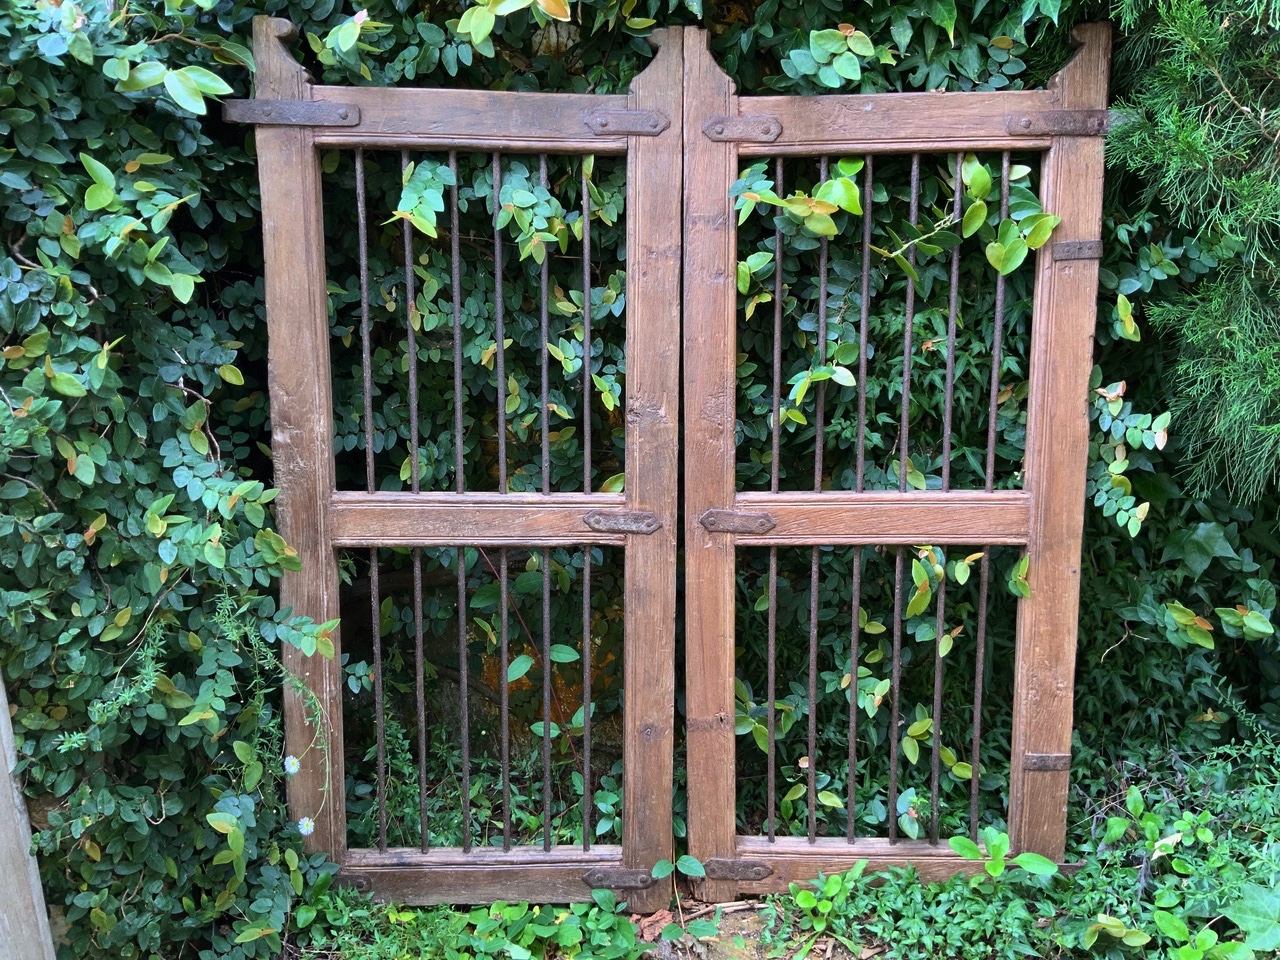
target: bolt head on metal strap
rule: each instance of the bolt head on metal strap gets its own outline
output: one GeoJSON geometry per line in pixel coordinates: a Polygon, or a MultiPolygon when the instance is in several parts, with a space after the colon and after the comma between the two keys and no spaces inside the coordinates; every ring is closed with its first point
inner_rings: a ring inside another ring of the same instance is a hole
{"type": "Polygon", "coordinates": [[[232,100],[223,102],[223,117],[228,122],[259,125],[336,127],[355,126],[360,122],[360,110],[355,105],[323,102],[254,99],[250,100],[232,100]]]}
{"type": "Polygon", "coordinates": [[[775,871],[766,861],[758,860],[722,858],[712,858],[703,863],[707,878],[713,880],[759,881],[768,877],[775,871]]]}
{"type": "Polygon", "coordinates": [[[1105,134],[1109,120],[1107,110],[1058,110],[1033,113],[1007,115],[1006,132],[1012,136],[1040,137],[1047,136],[1096,136],[1105,134]]]}
{"type": "Polygon", "coordinates": [[[771,514],[729,510],[710,509],[703,513],[699,521],[706,530],[716,533],[763,534],[773,529],[778,522],[771,514]]]}
{"type": "Polygon", "coordinates": [[[646,535],[654,533],[663,525],[656,515],[647,511],[608,511],[592,510],[582,517],[584,524],[594,531],[604,533],[617,533],[646,535]]]}
{"type": "Polygon", "coordinates": [[[638,869],[599,867],[591,870],[583,876],[584,884],[593,889],[604,888],[608,889],[639,890],[647,889],[657,882],[650,871],[638,869]]]}
{"type": "Polygon", "coordinates": [[[782,124],[777,118],[768,116],[747,116],[739,117],[715,116],[707,120],[703,126],[703,133],[708,139],[719,142],[772,142],[778,139],[782,131],[782,124]]]}
{"type": "Polygon", "coordinates": [[[595,110],[585,116],[584,122],[596,136],[657,136],[669,128],[671,122],[669,118],[660,112],[648,110],[595,110]]]}

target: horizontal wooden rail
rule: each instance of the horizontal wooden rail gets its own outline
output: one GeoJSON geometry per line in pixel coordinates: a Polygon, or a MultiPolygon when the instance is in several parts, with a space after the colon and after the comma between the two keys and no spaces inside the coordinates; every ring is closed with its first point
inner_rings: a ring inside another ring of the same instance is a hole
{"type": "Polygon", "coordinates": [[[592,892],[583,879],[588,870],[620,867],[623,860],[620,845],[601,845],[586,853],[578,846],[562,846],[545,852],[540,845],[509,850],[479,848],[465,853],[460,848],[436,848],[426,854],[415,848],[391,848],[384,852],[368,848],[349,849],[337,879],[363,890],[374,889],[379,897],[410,905],[424,905],[458,902],[458,890],[465,890],[471,902],[482,903],[497,900],[525,900],[537,903],[589,901],[592,892]]]}
{"type": "Polygon", "coordinates": [[[586,518],[593,514],[608,517],[625,511],[626,499],[622,494],[574,494],[424,493],[420,494],[336,492],[329,503],[333,544],[341,547],[490,545],[557,546],[588,543],[624,545],[627,533],[593,529],[586,518]]]}
{"type": "Polygon", "coordinates": [[[1030,91],[856,95],[837,95],[814,97],[743,97],[736,100],[739,117],[773,117],[781,124],[781,134],[770,142],[741,142],[739,149],[740,157],[767,156],[926,152],[937,153],[1012,149],[1041,150],[1049,148],[1051,138],[1010,134],[1007,129],[1010,116],[1034,115],[1057,109],[1060,104],[1055,91],[1030,91]]]}
{"type": "Polygon", "coordinates": [[[736,533],[737,544],[744,546],[789,546],[819,544],[1025,544],[1030,530],[1030,494],[1018,491],[988,493],[980,491],[923,491],[905,494],[894,492],[845,493],[829,492],[741,493],[734,500],[734,510],[746,514],[767,514],[775,523],[768,531],[736,533]]]}
{"type": "Polygon", "coordinates": [[[318,146],[360,147],[368,149],[445,148],[574,154],[624,154],[628,143],[625,137],[595,135],[586,120],[601,111],[626,111],[629,97],[618,95],[501,92],[412,88],[363,88],[316,86],[311,89],[313,101],[357,106],[360,122],[352,126],[314,128],[313,138],[318,146]]]}
{"type": "Polygon", "coordinates": [[[737,855],[740,859],[767,863],[773,871],[766,879],[734,881],[740,893],[755,895],[786,891],[789,883],[810,884],[819,872],[828,875],[849,870],[860,860],[868,860],[868,872],[895,867],[913,866],[922,880],[941,880],[959,873],[974,873],[982,869],[981,862],[961,858],[945,844],[934,845],[926,841],[901,841],[893,843],[884,838],[859,839],[852,844],[842,838],[817,838],[813,843],[804,837],[780,837],[771,843],[767,838],[738,836],[737,855]]]}

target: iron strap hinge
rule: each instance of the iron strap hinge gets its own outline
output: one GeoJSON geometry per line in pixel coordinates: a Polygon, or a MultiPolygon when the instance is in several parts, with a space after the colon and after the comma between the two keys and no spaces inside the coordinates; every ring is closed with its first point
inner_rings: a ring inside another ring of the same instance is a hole
{"type": "Polygon", "coordinates": [[[335,127],[356,126],[360,121],[360,109],[354,105],[337,103],[287,100],[250,99],[224,101],[223,106],[223,117],[227,122],[261,125],[335,127]]]}
{"type": "Polygon", "coordinates": [[[657,136],[670,127],[671,122],[669,118],[660,112],[649,110],[595,110],[585,115],[584,122],[596,136],[657,136]]]}
{"type": "Polygon", "coordinates": [[[782,124],[777,118],[769,116],[744,116],[740,117],[714,116],[705,121],[702,129],[705,136],[712,141],[723,142],[772,142],[777,140],[782,132],[782,124]]]}
{"type": "Polygon", "coordinates": [[[771,514],[731,510],[709,509],[700,516],[699,521],[706,530],[716,533],[763,534],[773,529],[777,524],[777,520],[771,514]]]}
{"type": "Polygon", "coordinates": [[[1080,240],[1078,241],[1056,241],[1051,244],[1051,256],[1054,261],[1101,259],[1103,252],[1103,245],[1101,240],[1080,240]]]}
{"type": "Polygon", "coordinates": [[[582,519],[585,525],[597,532],[647,535],[656,532],[663,525],[656,515],[647,511],[610,511],[592,510],[584,515],[582,519]]]}
{"type": "Polygon", "coordinates": [[[598,867],[587,872],[583,877],[583,882],[589,887],[595,889],[599,888],[633,890],[642,890],[653,886],[657,881],[650,872],[642,869],[634,869],[607,867],[598,867]]]}
{"type": "Polygon", "coordinates": [[[703,864],[707,879],[714,880],[759,881],[768,877],[775,871],[767,862],[760,860],[720,858],[711,858],[703,864]]]}
{"type": "Polygon", "coordinates": [[[1071,758],[1070,753],[1057,753],[1053,754],[1025,754],[1023,761],[1023,770],[1028,771],[1053,771],[1058,772],[1070,770],[1071,758]]]}
{"type": "Polygon", "coordinates": [[[1108,112],[1104,110],[1058,110],[1033,113],[1007,115],[1006,130],[1009,135],[1033,137],[1052,136],[1098,136],[1105,133],[1109,122],[1108,112]]]}

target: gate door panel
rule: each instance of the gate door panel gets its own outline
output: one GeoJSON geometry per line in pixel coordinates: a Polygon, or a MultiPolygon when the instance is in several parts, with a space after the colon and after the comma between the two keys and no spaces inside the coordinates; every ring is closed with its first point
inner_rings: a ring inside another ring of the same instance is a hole
{"type": "Polygon", "coordinates": [[[872,868],[911,863],[926,877],[973,868],[946,844],[955,833],[976,836],[984,810],[1007,820],[1014,849],[1063,857],[1087,434],[1086,396],[1094,325],[1103,169],[1101,143],[1110,43],[1106,26],[1089,26],[1076,34],[1083,47],[1045,91],[740,98],[693,31],[685,34],[685,218],[684,289],[687,726],[690,851],[707,866],[703,895],[712,901],[775,890],[869,860],[872,868]],[[1013,234],[968,239],[949,251],[938,243],[981,198],[991,214],[1029,226],[1030,185],[1060,224],[1022,269],[1034,275],[1034,297],[1013,298],[1014,285],[993,267],[1022,256],[1013,234]],[[996,685],[1012,692],[1013,715],[984,730],[983,691],[996,685]],[[787,232],[752,209],[800,189],[787,232]],[[957,331],[978,331],[986,355],[955,354],[957,331]],[[844,713],[820,727],[812,704],[845,696],[844,713]],[[982,758],[1008,752],[1013,776],[1007,784],[994,777],[982,758]],[[750,258],[738,239],[754,223],[757,247],[750,258]],[[909,209],[909,224],[887,232],[894,209],[909,209]],[[828,220],[798,221],[812,214],[846,219],[838,235],[828,220]]]}
{"type": "Polygon", "coordinates": [[[294,36],[285,20],[255,20],[256,99],[226,105],[228,118],[256,124],[265,239],[274,459],[281,531],[303,564],[281,581],[282,604],[319,622],[340,619],[351,660],[371,657],[372,714],[348,715],[344,741],[342,641],[329,661],[285,647],[286,664],[304,683],[286,698],[286,745],[303,767],[290,782],[290,812],[315,821],[307,844],[336,858],[343,880],[406,903],[589,900],[591,887],[613,887],[637,909],[665,907],[667,892],[649,875],[656,860],[670,856],[679,360],[680,250],[682,42],[676,30],[626,97],[316,86],[283,45],[294,36]],[[615,296],[591,261],[592,193],[587,155],[625,164],[626,310],[592,316],[592,297],[615,296]],[[576,198],[560,215],[569,250],[551,249],[541,261],[541,305],[493,294],[514,271],[537,272],[504,223],[503,178],[525,190],[510,202],[528,204],[537,191],[576,198]],[[361,844],[350,844],[343,752],[359,733],[377,770],[368,793],[351,800],[367,828],[361,844]],[[437,237],[429,239],[403,219],[385,225],[400,192],[402,182],[436,190],[437,237]],[[605,634],[621,619],[622,687],[591,693],[605,634]],[[604,697],[621,698],[621,719],[593,760],[593,710],[604,697]],[[584,464],[576,476],[549,476],[548,443],[568,443],[571,433],[584,464]],[[625,316],[624,357],[608,404],[602,347],[625,316]],[[431,437],[418,419],[426,395],[455,408],[451,426],[431,437]],[[359,268],[344,277],[325,271],[325,201],[331,238],[359,268]],[[417,765],[417,782],[391,781],[388,758],[400,746],[417,765]],[[453,289],[426,289],[425,258],[451,263],[453,289]],[[339,490],[335,480],[335,435],[349,475],[364,478],[356,490],[339,490]],[[549,635],[552,606],[572,624],[580,603],[580,630],[567,637],[549,635]],[[514,388],[509,356],[531,349],[525,369],[543,372],[514,388]],[[551,782],[552,751],[576,764],[572,782],[551,782]],[[424,676],[453,676],[457,695],[425,694],[424,676]],[[478,316],[468,293],[486,286],[497,316],[478,316]],[[337,398],[328,372],[335,361],[356,375],[337,398]],[[548,289],[546,261],[554,258],[573,290],[548,289]],[[462,348],[478,331],[491,331],[489,348],[470,356],[462,348]],[[383,683],[394,658],[416,683],[383,683]],[[594,841],[621,817],[621,844],[594,841]],[[471,460],[480,455],[498,463],[493,475],[479,475],[471,460]],[[512,715],[516,695],[538,720],[512,715]],[[444,762],[436,733],[443,724],[450,732],[444,762]],[[601,460],[623,473],[604,485],[601,460]],[[458,793],[452,808],[439,801],[446,786],[458,793]],[[339,592],[340,559],[350,585],[339,592]]]}

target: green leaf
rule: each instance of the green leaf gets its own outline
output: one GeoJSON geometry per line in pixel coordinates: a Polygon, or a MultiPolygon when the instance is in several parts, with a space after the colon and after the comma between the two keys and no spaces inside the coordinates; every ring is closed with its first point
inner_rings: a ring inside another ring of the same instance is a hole
{"type": "Polygon", "coordinates": [[[228,364],[217,367],[217,372],[222,379],[228,383],[235,385],[244,385],[244,379],[242,373],[233,365],[228,364]]]}
{"type": "Polygon", "coordinates": [[[186,274],[174,273],[169,277],[169,285],[170,289],[178,300],[183,303],[189,303],[194,292],[196,279],[186,274]]]}
{"type": "Polygon", "coordinates": [[[168,69],[165,64],[155,61],[147,61],[133,66],[129,71],[128,75],[117,84],[117,89],[122,92],[134,92],[149,88],[164,81],[168,73],[168,69]]]}
{"type": "Polygon", "coordinates": [[[1247,882],[1240,888],[1241,897],[1221,912],[1246,934],[1245,945],[1253,950],[1266,951],[1280,950],[1280,890],[1247,882]]]}
{"type": "Polygon", "coordinates": [[[684,875],[688,877],[697,878],[705,877],[706,873],[704,866],[698,859],[688,854],[679,857],[676,863],[677,869],[684,875]]]}
{"type": "Polygon", "coordinates": [[[206,815],[206,820],[211,827],[218,832],[224,835],[229,835],[233,830],[237,829],[238,823],[237,818],[231,814],[223,812],[216,812],[206,815]]]}
{"type": "Polygon", "coordinates": [[[957,836],[949,839],[949,845],[954,852],[963,858],[969,860],[981,860],[985,859],[984,855],[978,845],[967,837],[957,836]]]}
{"type": "Polygon", "coordinates": [[[71,373],[60,372],[54,374],[50,379],[50,387],[59,394],[70,397],[84,397],[87,393],[86,387],[71,373]]]}
{"type": "Polygon", "coordinates": [[[114,190],[116,183],[114,175],[106,166],[86,153],[80,153],[80,161],[95,183],[106,187],[110,190],[114,190]]]}
{"type": "Polygon", "coordinates": [[[192,113],[203,116],[206,112],[206,108],[202,94],[194,79],[183,71],[169,71],[164,78],[165,89],[177,104],[192,113]]]}
{"type": "Polygon", "coordinates": [[[580,658],[580,654],[575,648],[562,644],[553,644],[550,648],[550,657],[553,661],[561,663],[569,663],[578,661],[580,658]]]}
{"type": "Polygon", "coordinates": [[[532,657],[525,655],[520,655],[510,662],[507,673],[507,679],[509,683],[517,681],[528,673],[534,662],[532,657]]]}
{"type": "Polygon", "coordinates": [[[1051,860],[1039,854],[1028,851],[1020,854],[1013,858],[1013,863],[1030,873],[1039,876],[1052,876],[1058,872],[1058,866],[1051,860]]]}
{"type": "Polygon", "coordinates": [[[190,79],[200,93],[207,95],[219,96],[232,93],[233,89],[221,77],[209,70],[199,66],[191,65],[182,68],[176,72],[190,79]]]}
{"type": "Polygon", "coordinates": [[[1153,914],[1153,919],[1158,929],[1167,936],[1179,943],[1187,943],[1190,938],[1189,928],[1184,920],[1173,914],[1163,910],[1156,910],[1153,914]]]}
{"type": "Polygon", "coordinates": [[[663,859],[656,862],[652,868],[651,875],[657,879],[664,879],[669,876],[674,872],[675,866],[670,860],[663,859]]]}
{"type": "Polygon", "coordinates": [[[841,809],[844,805],[840,799],[834,792],[828,791],[819,791],[817,795],[817,799],[820,804],[826,807],[834,809],[841,809]]]}
{"type": "Polygon", "coordinates": [[[962,236],[966,238],[970,237],[979,230],[986,221],[988,212],[987,206],[984,201],[979,200],[972,203],[965,212],[962,221],[962,236]]]}

